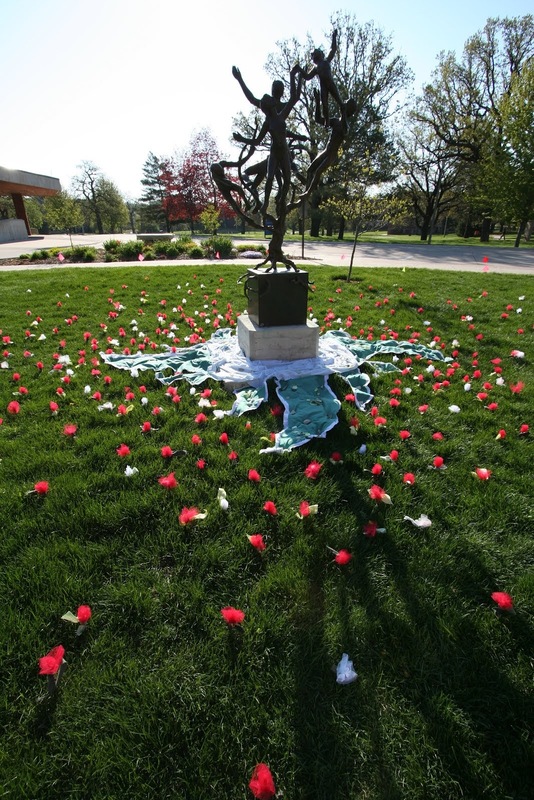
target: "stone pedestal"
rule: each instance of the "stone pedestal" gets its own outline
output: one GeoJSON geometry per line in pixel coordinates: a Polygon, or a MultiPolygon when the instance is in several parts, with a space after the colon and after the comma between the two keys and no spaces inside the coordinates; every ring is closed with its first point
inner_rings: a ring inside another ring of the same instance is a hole
{"type": "Polygon", "coordinates": [[[302,325],[289,325],[262,327],[252,320],[248,314],[242,314],[237,321],[237,333],[239,346],[250,361],[279,360],[291,361],[308,358],[318,357],[319,328],[317,324],[308,320],[302,325]]]}

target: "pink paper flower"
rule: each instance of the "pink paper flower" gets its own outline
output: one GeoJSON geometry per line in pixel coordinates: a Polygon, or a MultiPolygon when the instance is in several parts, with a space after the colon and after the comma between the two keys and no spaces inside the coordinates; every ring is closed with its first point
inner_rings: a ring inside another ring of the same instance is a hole
{"type": "Polygon", "coordinates": [[[8,403],[7,408],[7,412],[12,415],[17,415],[20,411],[20,405],[17,401],[13,400],[8,403]]]}
{"type": "Polygon", "coordinates": [[[76,434],[77,430],[77,426],[74,424],[68,424],[64,426],[63,430],[63,434],[68,437],[72,437],[76,434]]]}
{"type": "Polygon", "coordinates": [[[304,472],[305,476],[310,479],[316,479],[318,476],[322,468],[322,464],[314,460],[309,463],[304,472]]]}
{"type": "Polygon", "coordinates": [[[34,484],[34,490],[37,494],[41,495],[45,495],[48,493],[49,489],[49,483],[46,481],[40,481],[34,484]]]}
{"type": "Polygon", "coordinates": [[[55,675],[59,670],[64,658],[65,651],[64,646],[60,645],[55,647],[46,655],[39,659],[39,675],[55,675]]]}
{"type": "Polygon", "coordinates": [[[179,514],[179,521],[181,525],[185,525],[195,520],[198,514],[198,509],[194,507],[189,508],[185,506],[179,514]]]}
{"type": "Polygon", "coordinates": [[[484,468],[480,468],[478,466],[473,474],[477,477],[482,480],[488,480],[492,474],[491,470],[484,468]]]}
{"type": "Polygon", "coordinates": [[[262,534],[254,534],[252,535],[248,535],[249,543],[258,551],[263,551],[267,548],[262,534]]]}
{"type": "Polygon", "coordinates": [[[224,620],[230,625],[235,625],[240,624],[244,621],[245,617],[245,613],[241,610],[233,607],[223,607],[220,612],[224,620]]]}
{"type": "Polygon", "coordinates": [[[382,502],[386,504],[391,504],[391,499],[382,487],[376,484],[373,484],[368,491],[369,495],[374,501],[378,502],[382,502]]]}
{"type": "Polygon", "coordinates": [[[161,448],[160,452],[163,458],[169,458],[173,456],[173,451],[171,447],[167,445],[165,445],[161,448]]]}
{"type": "Polygon", "coordinates": [[[415,475],[412,473],[410,473],[409,472],[404,474],[403,478],[403,482],[409,485],[413,485],[416,481],[415,475]]]}
{"type": "Polygon", "coordinates": [[[277,515],[277,510],[276,506],[274,502],[270,500],[269,500],[264,503],[263,510],[265,510],[268,514],[273,515],[277,515]]]}
{"type": "Polygon", "coordinates": [[[410,438],[411,434],[408,430],[401,430],[399,433],[399,437],[404,441],[409,438],[410,438]]]}
{"type": "Polygon", "coordinates": [[[172,489],[176,487],[177,483],[174,471],[168,474],[170,475],[159,477],[158,479],[158,483],[167,489],[172,489]]]}
{"type": "Polygon", "coordinates": [[[254,469],[250,469],[248,472],[248,479],[253,482],[257,483],[261,481],[261,477],[259,473],[254,469]]]}
{"type": "Polygon", "coordinates": [[[374,538],[376,535],[378,526],[375,521],[368,521],[363,527],[363,533],[366,537],[370,538],[374,538]]]}
{"type": "Polygon", "coordinates": [[[116,450],[117,454],[121,457],[125,457],[129,455],[130,455],[130,448],[125,444],[121,444],[116,450]]]}
{"type": "Polygon", "coordinates": [[[500,609],[507,611],[512,611],[514,606],[513,599],[510,594],[503,592],[493,592],[491,596],[494,601],[496,602],[500,609]]]}
{"type": "Polygon", "coordinates": [[[263,763],[259,763],[254,769],[251,779],[249,783],[249,787],[252,793],[257,800],[271,800],[274,796],[276,792],[276,789],[273,778],[268,766],[263,763]]]}
{"type": "Polygon", "coordinates": [[[345,549],[341,549],[343,550],[338,551],[334,559],[335,562],[340,565],[345,565],[350,562],[353,556],[350,552],[345,549]]]}
{"type": "Polygon", "coordinates": [[[92,615],[92,612],[90,607],[86,605],[80,605],[77,610],[77,615],[79,623],[84,625],[88,622],[92,615]]]}

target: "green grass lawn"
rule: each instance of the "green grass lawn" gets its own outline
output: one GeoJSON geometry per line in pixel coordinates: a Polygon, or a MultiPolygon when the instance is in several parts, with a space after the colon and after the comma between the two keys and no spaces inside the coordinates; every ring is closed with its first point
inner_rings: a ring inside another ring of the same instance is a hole
{"type": "Polygon", "coordinates": [[[532,486],[534,279],[494,274],[467,275],[417,270],[358,269],[349,285],[338,268],[312,268],[315,290],[309,297],[310,314],[322,327],[345,328],[354,336],[431,342],[452,360],[446,364],[399,357],[399,371],[370,377],[375,403],[359,411],[339,375],[329,381],[342,404],[338,425],[323,438],[283,455],[258,453],[282,425],[273,388],[268,403],[247,416],[218,418],[198,402],[205,387],[217,409],[230,409],[233,397],[215,382],[191,389],[186,382],[177,383],[179,402],[146,371],[137,376],[105,366],[99,352],[186,346],[189,335],[210,336],[216,318],[221,327],[233,326],[247,303],[237,279],[243,268],[217,265],[80,269],[2,274],[0,314],[3,355],[0,373],[1,644],[4,660],[1,700],[0,784],[2,797],[41,799],[57,791],[67,798],[168,798],[190,800],[252,798],[248,783],[256,763],[268,763],[280,797],[295,800],[461,800],[528,800],[532,790],[532,678],[534,590],[532,486]],[[39,658],[61,643],[67,667],[52,696],[38,666],[39,658]],[[353,662],[359,680],[338,686],[335,668],[345,651],[353,662]],[[83,634],[61,616],[85,603],[93,614],[83,634]],[[229,605],[246,612],[242,626],[228,627],[219,611],[229,605]],[[514,613],[500,611],[490,595],[503,591],[513,596],[514,613]],[[181,526],[179,516],[184,507],[208,512],[206,517],[181,526]],[[386,489],[392,505],[374,502],[368,493],[374,483],[386,489]],[[297,517],[302,500],[318,506],[317,515],[297,517]],[[403,518],[428,515],[432,526],[419,529],[403,518]],[[255,551],[247,537],[261,532],[266,551],[255,551]],[[173,472],[178,485],[168,490],[157,479],[173,472]],[[337,565],[332,550],[352,553],[349,563],[337,565]],[[304,475],[312,460],[322,465],[315,480],[304,475]],[[230,507],[223,511],[217,499],[218,488],[225,489],[230,507]],[[492,471],[488,481],[475,476],[477,467],[492,471]],[[364,535],[369,521],[386,531],[364,535]],[[32,491],[41,480],[49,485],[45,494],[32,491]],[[269,499],[276,505],[276,516],[263,510],[269,499]],[[171,459],[161,456],[164,445],[177,452],[171,459]],[[126,458],[116,453],[123,443],[131,450],[126,458]],[[250,468],[260,473],[260,482],[248,479],[250,468]],[[194,421],[199,411],[209,418],[203,425],[194,421]]]}

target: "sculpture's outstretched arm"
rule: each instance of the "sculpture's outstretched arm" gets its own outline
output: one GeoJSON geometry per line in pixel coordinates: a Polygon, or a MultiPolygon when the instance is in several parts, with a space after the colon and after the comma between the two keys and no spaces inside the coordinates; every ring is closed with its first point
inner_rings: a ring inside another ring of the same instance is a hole
{"type": "Polygon", "coordinates": [[[244,94],[251,104],[258,108],[260,107],[260,100],[254,96],[245,83],[243,79],[240,71],[237,67],[233,66],[232,69],[232,73],[234,77],[239,83],[241,87],[244,94]]]}

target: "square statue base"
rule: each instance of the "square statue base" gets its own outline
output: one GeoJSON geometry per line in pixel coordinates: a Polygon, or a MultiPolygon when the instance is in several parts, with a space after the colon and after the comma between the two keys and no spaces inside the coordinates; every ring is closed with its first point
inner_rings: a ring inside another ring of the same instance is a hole
{"type": "Polygon", "coordinates": [[[304,325],[293,325],[261,327],[252,320],[248,314],[243,314],[238,317],[237,324],[237,333],[239,346],[250,361],[279,360],[291,361],[308,358],[314,358],[318,357],[319,331],[319,326],[308,319],[304,325]]]}

